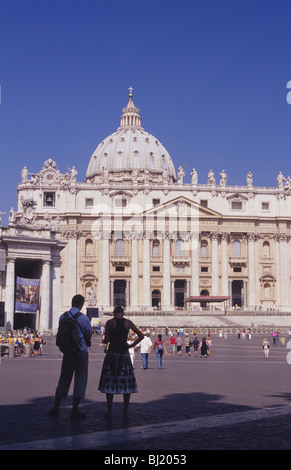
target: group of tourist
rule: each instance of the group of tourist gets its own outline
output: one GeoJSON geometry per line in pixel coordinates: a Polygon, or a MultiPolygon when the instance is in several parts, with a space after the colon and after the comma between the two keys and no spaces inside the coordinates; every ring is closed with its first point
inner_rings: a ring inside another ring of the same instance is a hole
{"type": "Polygon", "coordinates": [[[212,344],[212,340],[210,336],[210,332],[208,333],[208,337],[205,336],[199,341],[195,331],[194,333],[194,337],[192,341],[186,332],[185,338],[179,333],[177,333],[177,337],[173,336],[170,337],[170,355],[174,356],[177,349],[177,357],[182,355],[183,346],[185,348],[185,352],[186,356],[191,356],[191,347],[193,347],[194,353],[194,357],[198,357],[198,351],[200,351],[202,357],[206,357],[210,356],[211,352],[212,344]]]}
{"type": "Polygon", "coordinates": [[[45,342],[41,336],[38,332],[32,332],[31,329],[25,327],[22,331],[16,332],[10,330],[4,334],[0,334],[0,343],[7,345],[9,348],[9,345],[14,345],[15,349],[15,353],[20,355],[24,354],[29,349],[29,356],[37,356],[43,354],[43,347],[45,342]]]}

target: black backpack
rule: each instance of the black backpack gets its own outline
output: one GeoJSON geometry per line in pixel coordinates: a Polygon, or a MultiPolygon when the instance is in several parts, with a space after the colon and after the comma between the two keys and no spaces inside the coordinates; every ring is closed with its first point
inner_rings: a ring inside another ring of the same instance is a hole
{"type": "Polygon", "coordinates": [[[77,312],[74,316],[69,315],[69,313],[65,311],[64,317],[60,320],[57,334],[56,339],[56,344],[60,350],[63,354],[70,355],[74,354],[80,350],[80,342],[79,329],[77,319],[81,315],[81,312],[77,312]]]}

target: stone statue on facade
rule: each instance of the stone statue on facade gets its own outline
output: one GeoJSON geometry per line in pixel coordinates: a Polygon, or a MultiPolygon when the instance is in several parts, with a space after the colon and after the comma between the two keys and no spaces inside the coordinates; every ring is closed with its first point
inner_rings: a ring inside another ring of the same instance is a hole
{"type": "Polygon", "coordinates": [[[291,179],[289,175],[288,176],[287,178],[284,178],[285,185],[284,186],[284,190],[288,192],[291,191],[291,179]]]}
{"type": "Polygon", "coordinates": [[[226,175],[225,170],[223,170],[220,174],[220,186],[224,186],[223,187],[226,185],[227,179],[227,173],[226,175]]]}
{"type": "Polygon", "coordinates": [[[9,214],[9,224],[12,224],[16,222],[16,220],[15,211],[13,207],[11,207],[9,214]]]}
{"type": "Polygon", "coordinates": [[[72,182],[76,182],[77,175],[78,173],[74,165],[70,171],[70,178],[72,182]]]}
{"type": "Polygon", "coordinates": [[[208,184],[210,185],[214,185],[216,184],[215,179],[214,173],[212,169],[211,169],[208,174],[208,184]]]}
{"type": "Polygon", "coordinates": [[[36,203],[31,197],[30,199],[26,199],[22,201],[23,211],[22,221],[25,225],[26,224],[32,225],[34,221],[35,216],[34,215],[36,203]]]}
{"type": "Polygon", "coordinates": [[[285,179],[284,176],[281,171],[280,172],[277,177],[277,184],[279,189],[282,189],[284,187],[284,183],[285,179]]]}
{"type": "Polygon", "coordinates": [[[198,183],[198,174],[195,168],[193,168],[191,172],[191,184],[193,185],[197,185],[198,183]]]}
{"type": "Polygon", "coordinates": [[[284,189],[284,191],[289,192],[291,191],[291,179],[289,175],[288,176],[286,179],[282,173],[283,172],[280,172],[277,178],[277,181],[278,189],[284,189]]]}
{"type": "Polygon", "coordinates": [[[183,179],[185,176],[185,172],[183,167],[182,166],[181,164],[178,169],[178,184],[183,184],[183,179]]]}
{"type": "Polygon", "coordinates": [[[249,171],[246,178],[247,184],[248,187],[252,187],[253,185],[253,174],[249,171]]]}
{"type": "Polygon", "coordinates": [[[88,307],[95,307],[96,305],[96,294],[94,289],[92,285],[91,286],[87,291],[88,295],[88,307]]]}
{"type": "Polygon", "coordinates": [[[28,180],[28,173],[29,175],[27,167],[25,166],[22,171],[21,174],[22,179],[22,183],[26,183],[28,180]]]}

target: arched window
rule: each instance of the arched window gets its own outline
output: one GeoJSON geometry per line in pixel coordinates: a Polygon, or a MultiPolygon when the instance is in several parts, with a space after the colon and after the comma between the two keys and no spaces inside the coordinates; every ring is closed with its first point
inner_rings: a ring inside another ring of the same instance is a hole
{"type": "Polygon", "coordinates": [[[86,257],[90,257],[93,256],[93,241],[91,239],[87,239],[85,243],[85,255],[86,257]]]}
{"type": "Polygon", "coordinates": [[[263,257],[266,258],[270,258],[270,243],[268,241],[264,241],[263,244],[263,257]]]}
{"type": "Polygon", "coordinates": [[[159,250],[160,242],[158,240],[154,240],[153,242],[152,249],[152,256],[154,257],[158,257],[159,255],[159,250]]]}
{"type": "Polygon", "coordinates": [[[115,249],[115,256],[125,256],[125,244],[124,240],[120,239],[118,239],[116,240],[115,249]]]}
{"type": "Polygon", "coordinates": [[[232,257],[239,258],[241,257],[241,244],[239,240],[234,240],[232,244],[232,257]]]}
{"type": "Polygon", "coordinates": [[[202,240],[201,242],[201,246],[200,255],[202,257],[207,257],[208,253],[208,244],[206,240],[202,240]]]}
{"type": "Polygon", "coordinates": [[[182,239],[178,239],[176,243],[176,254],[177,258],[179,256],[184,256],[184,241],[182,239]]]}
{"type": "Polygon", "coordinates": [[[264,282],[264,299],[271,299],[271,287],[270,283],[266,282],[265,284],[264,282]]]}

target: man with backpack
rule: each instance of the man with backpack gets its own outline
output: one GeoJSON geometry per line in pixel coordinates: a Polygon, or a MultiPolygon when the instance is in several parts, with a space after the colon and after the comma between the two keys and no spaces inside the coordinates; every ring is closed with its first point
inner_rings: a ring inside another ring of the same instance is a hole
{"type": "Polygon", "coordinates": [[[88,372],[88,348],[91,344],[90,340],[92,335],[90,320],[87,316],[81,313],[82,308],[85,300],[83,296],[78,294],[73,297],[71,309],[60,316],[59,325],[56,342],[57,345],[63,353],[63,357],[60,376],[55,394],[55,402],[54,407],[48,413],[49,416],[59,416],[59,408],[61,401],[67,397],[74,374],[73,405],[71,416],[73,418],[82,418],[86,416],[78,410],[80,400],[84,398],[87,384],[88,372]]]}

